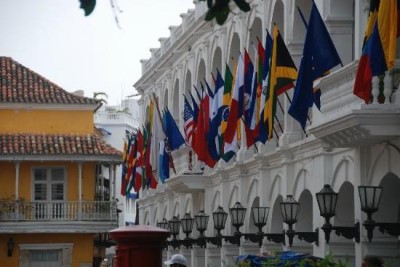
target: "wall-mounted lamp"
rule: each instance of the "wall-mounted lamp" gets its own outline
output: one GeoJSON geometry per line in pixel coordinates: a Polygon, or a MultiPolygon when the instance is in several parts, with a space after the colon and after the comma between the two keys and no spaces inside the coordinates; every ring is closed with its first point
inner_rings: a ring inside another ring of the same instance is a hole
{"type": "Polygon", "coordinates": [[[8,242],[7,243],[7,253],[8,257],[11,257],[14,249],[15,243],[14,239],[13,238],[9,238],[8,242]]]}
{"type": "Polygon", "coordinates": [[[291,196],[293,195],[287,195],[287,197],[284,201],[280,203],[282,216],[284,223],[288,224],[289,229],[285,231],[289,239],[289,246],[292,247],[293,243],[294,236],[297,235],[300,240],[303,240],[309,243],[313,243],[313,242],[317,245],[319,244],[319,240],[318,229],[313,232],[298,232],[293,230],[293,224],[297,223],[297,218],[300,204],[291,196]]]}
{"type": "Polygon", "coordinates": [[[173,216],[171,220],[168,221],[168,228],[170,231],[173,237],[171,241],[169,241],[169,245],[171,245],[174,249],[180,246],[180,240],[176,239],[176,236],[179,235],[181,223],[177,216],[173,216]]]}
{"type": "Polygon", "coordinates": [[[157,222],[157,227],[159,227],[165,230],[169,230],[168,227],[168,222],[164,217],[163,220],[161,222],[157,222]]]}
{"type": "Polygon", "coordinates": [[[320,192],[316,193],[316,197],[321,216],[325,218],[325,224],[321,228],[325,234],[325,239],[328,244],[330,240],[330,234],[332,230],[335,230],[336,235],[344,237],[348,239],[354,239],[358,244],[360,241],[360,233],[359,228],[360,226],[358,222],[352,227],[351,226],[347,227],[343,226],[333,226],[330,222],[330,218],[336,216],[336,206],[338,197],[338,193],[334,192],[331,188],[329,184],[326,184],[320,192]]]}
{"type": "Polygon", "coordinates": [[[370,242],[372,241],[374,228],[377,226],[379,230],[383,233],[387,233],[392,236],[396,236],[396,237],[400,236],[400,223],[391,223],[375,222],[372,218],[372,214],[378,211],[382,192],[384,187],[372,186],[359,186],[358,188],[361,205],[361,210],[367,214],[367,220],[363,224],[367,231],[367,235],[370,242]]]}

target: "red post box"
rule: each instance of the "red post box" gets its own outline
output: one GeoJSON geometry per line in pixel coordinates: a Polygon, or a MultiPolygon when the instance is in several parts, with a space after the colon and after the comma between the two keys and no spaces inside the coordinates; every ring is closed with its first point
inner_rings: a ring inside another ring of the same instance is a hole
{"type": "Polygon", "coordinates": [[[118,228],[110,231],[110,235],[111,239],[115,240],[117,244],[116,248],[115,267],[162,267],[162,251],[166,246],[166,240],[169,235],[169,231],[157,227],[145,225],[138,225],[136,226],[130,226],[118,228]]]}

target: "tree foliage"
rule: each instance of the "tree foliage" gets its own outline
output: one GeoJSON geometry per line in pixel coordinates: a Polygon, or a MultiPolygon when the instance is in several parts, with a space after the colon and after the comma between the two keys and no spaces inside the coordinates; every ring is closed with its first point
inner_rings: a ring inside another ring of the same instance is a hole
{"type": "MultiPolygon", "coordinates": [[[[205,21],[212,21],[215,17],[217,24],[222,25],[226,21],[231,11],[229,7],[231,0],[198,0],[201,1],[207,1],[208,10],[205,17],[205,21]]],[[[96,0],[80,0],[80,8],[84,10],[85,16],[89,16],[93,11],[96,5],[96,0]]],[[[250,5],[244,0],[232,0],[242,11],[246,12],[250,11],[250,5]]],[[[118,25],[118,20],[117,23],[118,25]]]]}

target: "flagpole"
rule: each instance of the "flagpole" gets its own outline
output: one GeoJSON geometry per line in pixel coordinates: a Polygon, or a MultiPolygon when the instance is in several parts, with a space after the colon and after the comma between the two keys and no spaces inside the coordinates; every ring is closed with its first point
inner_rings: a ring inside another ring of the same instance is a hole
{"type": "MultiPolygon", "coordinates": [[[[158,116],[160,121],[161,127],[165,136],[166,136],[166,133],[164,127],[162,123],[161,117],[161,113],[158,105],[158,101],[154,93],[153,92],[153,97],[155,102],[157,111],[159,116],[158,116]]],[[[176,170],[175,167],[169,146],[168,142],[166,142],[167,149],[168,149],[167,153],[168,153],[172,169],[173,169],[174,173],[175,174],[176,174],[176,170]]]]}

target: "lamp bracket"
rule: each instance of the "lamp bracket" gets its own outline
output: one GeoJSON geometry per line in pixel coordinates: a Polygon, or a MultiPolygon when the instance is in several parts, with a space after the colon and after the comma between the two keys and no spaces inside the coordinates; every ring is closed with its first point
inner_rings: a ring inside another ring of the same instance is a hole
{"type": "Polygon", "coordinates": [[[191,249],[193,245],[193,243],[195,243],[193,239],[188,238],[186,239],[181,240],[180,244],[184,246],[188,249],[191,249]]]}
{"type": "Polygon", "coordinates": [[[222,245],[222,236],[217,236],[215,237],[206,237],[206,242],[209,243],[210,243],[218,247],[221,247],[222,245]]]}
{"type": "Polygon", "coordinates": [[[197,238],[199,239],[195,239],[194,238],[193,243],[202,248],[205,248],[206,247],[207,239],[205,236],[200,236],[202,237],[197,238]]]}
{"type": "Polygon", "coordinates": [[[335,230],[336,235],[341,236],[342,236],[348,239],[352,239],[354,238],[356,243],[359,243],[360,241],[360,224],[358,221],[353,227],[339,226],[332,226],[332,230],[335,230]]]}
{"type": "Polygon", "coordinates": [[[240,242],[241,234],[239,235],[227,236],[223,236],[224,240],[230,243],[231,244],[232,244],[240,246],[240,242]]]}
{"type": "Polygon", "coordinates": [[[400,236],[400,223],[376,223],[376,225],[381,233],[386,233],[392,236],[400,236]]]}
{"type": "Polygon", "coordinates": [[[264,234],[267,238],[267,240],[271,242],[271,241],[275,243],[280,243],[284,245],[286,245],[285,242],[285,236],[284,232],[282,233],[272,233],[264,234]]]}
{"type": "Polygon", "coordinates": [[[259,247],[263,246],[262,245],[263,237],[264,239],[264,234],[259,234],[255,233],[257,234],[243,234],[243,235],[246,241],[247,240],[248,240],[253,243],[258,243],[259,247]]]}
{"type": "Polygon", "coordinates": [[[295,232],[295,236],[296,234],[300,240],[303,240],[309,243],[315,243],[318,247],[319,245],[319,231],[317,227],[314,232],[295,232]]]}
{"type": "Polygon", "coordinates": [[[172,240],[167,242],[168,246],[170,246],[174,248],[174,249],[179,248],[180,248],[181,242],[183,240],[174,239],[172,240]]]}

